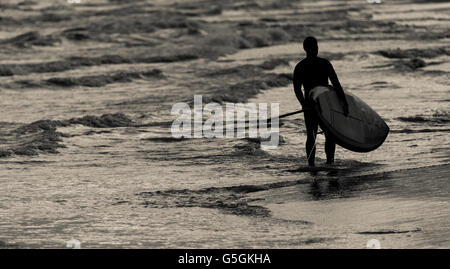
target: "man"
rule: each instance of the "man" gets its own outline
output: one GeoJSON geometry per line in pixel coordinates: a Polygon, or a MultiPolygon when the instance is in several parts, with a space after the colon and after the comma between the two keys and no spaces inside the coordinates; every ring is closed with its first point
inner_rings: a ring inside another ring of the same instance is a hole
{"type": "MultiPolygon", "coordinates": [[[[317,86],[327,86],[329,78],[338,96],[342,101],[345,116],[348,114],[348,105],[341,85],[331,63],[326,59],[318,57],[318,45],[317,40],[313,37],[307,37],[303,43],[303,47],[306,53],[307,57],[298,63],[294,69],[293,82],[295,94],[301,105],[304,111],[304,116],[307,133],[306,150],[309,166],[315,166],[315,143],[318,127],[318,114],[312,109],[313,105],[309,95],[311,90],[317,86]],[[303,84],[305,94],[304,96],[301,88],[303,84]]],[[[325,133],[326,140],[325,145],[325,150],[327,158],[327,164],[334,164],[335,143],[331,134],[325,133]]]]}

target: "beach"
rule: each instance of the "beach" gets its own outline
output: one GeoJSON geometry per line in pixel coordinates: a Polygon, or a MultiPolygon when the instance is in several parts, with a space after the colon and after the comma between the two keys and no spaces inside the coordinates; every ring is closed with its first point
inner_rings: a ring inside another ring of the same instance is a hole
{"type": "Polygon", "coordinates": [[[380,4],[370,4],[366,1],[276,1],[264,0],[190,1],[96,0],[71,3],[65,0],[27,1],[6,0],[0,4],[0,114],[0,248],[66,248],[66,242],[76,238],[83,248],[366,248],[369,239],[378,239],[381,248],[450,248],[450,184],[450,96],[449,92],[450,56],[450,4],[445,1],[385,1],[380,4]],[[388,124],[390,132],[382,147],[368,153],[356,153],[337,146],[335,166],[325,166],[324,135],[317,136],[316,170],[308,169],[305,149],[306,131],[302,113],[280,119],[278,148],[264,149],[259,138],[176,138],[171,134],[173,104],[183,102],[192,106],[195,95],[202,95],[204,105],[213,102],[223,107],[228,103],[277,103],[281,114],[301,109],[292,88],[292,74],[295,64],[305,57],[301,41],[311,34],[319,40],[319,56],[330,59],[344,89],[359,97],[374,109],[388,124]]]}

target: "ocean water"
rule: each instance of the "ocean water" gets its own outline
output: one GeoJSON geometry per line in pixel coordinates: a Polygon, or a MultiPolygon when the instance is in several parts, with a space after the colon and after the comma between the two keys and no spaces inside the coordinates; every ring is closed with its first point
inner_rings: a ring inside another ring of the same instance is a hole
{"type": "MultiPolygon", "coordinates": [[[[386,38],[378,40],[342,40],[338,38],[321,41],[319,55],[329,56],[344,88],[368,103],[389,124],[390,132],[383,146],[369,153],[356,153],[337,147],[335,168],[325,167],[324,136],[319,134],[316,154],[318,169],[314,174],[307,168],[304,145],[306,139],[303,115],[295,115],[280,121],[281,142],[277,148],[265,150],[256,139],[220,138],[174,139],[170,128],[174,117],[169,111],[176,102],[192,102],[194,94],[220,93],[222,80],[238,83],[256,74],[290,74],[303,55],[298,42],[239,50],[214,60],[198,59],[165,63],[128,63],[82,66],[56,72],[32,72],[1,77],[0,166],[0,241],[10,247],[64,248],[71,238],[79,240],[83,248],[207,248],[364,247],[367,240],[377,235],[384,247],[448,247],[450,136],[450,111],[448,38],[418,42],[392,38],[388,33],[386,38]],[[398,48],[404,51],[412,49],[428,52],[444,47],[439,56],[425,58],[426,66],[416,70],[404,59],[383,57],[378,51],[398,48]],[[241,74],[212,78],[210,70],[233,70],[246,65],[257,66],[269,59],[282,59],[286,62],[270,70],[253,70],[244,68],[241,74]],[[106,85],[86,86],[83,81],[67,80],[52,85],[51,78],[74,78],[83,76],[106,85]],[[155,69],[162,70],[163,78],[144,73],[155,69]],[[105,83],[102,74],[117,74],[111,82],[105,83]]],[[[301,109],[290,85],[265,88],[257,94],[245,92],[240,102],[279,104],[281,114],[301,109]]],[[[43,47],[37,51],[23,49],[36,62],[46,62],[62,56],[91,52],[110,43],[93,43],[81,48],[64,41],[60,49],[43,47]]],[[[1,64],[26,64],[31,62],[12,55],[1,64]]],[[[333,5],[328,3],[308,4],[310,9],[333,5]]],[[[207,16],[213,22],[221,17],[207,16]]],[[[235,11],[233,19],[243,15],[235,11]]],[[[278,16],[290,16],[282,12],[278,16]]]]}

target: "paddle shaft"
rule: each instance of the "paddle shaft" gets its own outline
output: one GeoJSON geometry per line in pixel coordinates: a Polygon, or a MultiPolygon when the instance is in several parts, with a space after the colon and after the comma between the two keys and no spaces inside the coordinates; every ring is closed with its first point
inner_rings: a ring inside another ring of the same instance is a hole
{"type": "MultiPolygon", "coordinates": [[[[302,110],[300,110],[283,114],[277,117],[280,119],[280,118],[284,118],[289,116],[305,112],[303,108],[302,110]]],[[[136,124],[132,126],[134,127],[152,127],[156,125],[149,123],[151,124],[136,124]]],[[[250,123],[250,121],[247,121],[243,122],[233,122],[233,124],[236,123],[250,123]]],[[[266,120],[269,122],[271,122],[271,121],[276,118],[271,118],[266,120]]],[[[225,123],[225,125],[227,124],[229,123],[225,123]]],[[[258,123],[257,121],[256,123],[258,123]]]]}
{"type": "MultiPolygon", "coordinates": [[[[283,114],[278,116],[278,119],[284,118],[289,116],[301,113],[305,112],[304,111],[304,109],[296,111],[283,114]]],[[[244,124],[250,123],[255,121],[246,121],[244,122],[236,122],[237,124],[241,123],[239,124],[246,123],[244,124]]],[[[275,118],[276,117],[267,119],[267,122],[271,122],[273,119],[277,119],[275,118]]]]}
{"type": "Polygon", "coordinates": [[[284,114],[279,116],[278,118],[282,118],[297,114],[302,113],[304,112],[303,108],[302,110],[300,110],[284,114]]]}

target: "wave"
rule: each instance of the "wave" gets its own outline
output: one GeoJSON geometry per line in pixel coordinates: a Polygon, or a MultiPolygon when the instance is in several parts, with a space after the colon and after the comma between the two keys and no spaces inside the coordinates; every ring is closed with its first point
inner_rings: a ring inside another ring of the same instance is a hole
{"type": "Polygon", "coordinates": [[[397,230],[391,229],[380,230],[368,231],[359,232],[356,234],[368,235],[372,235],[391,234],[397,234],[408,233],[419,232],[423,230],[420,228],[415,228],[417,229],[407,230],[397,230]]]}
{"type": "MultiPolygon", "coordinates": [[[[80,118],[73,118],[66,120],[41,120],[37,121],[17,127],[15,124],[2,124],[0,135],[0,140],[4,146],[0,150],[0,157],[9,157],[13,155],[32,156],[42,153],[58,153],[57,149],[65,147],[62,143],[62,137],[71,136],[57,131],[57,127],[66,127],[75,124],[79,124],[90,127],[99,128],[109,128],[135,126],[136,124],[125,115],[121,113],[115,114],[106,114],[99,116],[88,115],[80,118]]],[[[88,135],[92,133],[84,133],[88,135]]]]}
{"type": "Polygon", "coordinates": [[[105,65],[125,64],[142,63],[166,63],[184,61],[193,60],[198,58],[198,56],[189,54],[178,54],[167,56],[162,56],[140,57],[105,54],[97,57],[89,57],[73,56],[62,60],[56,61],[37,63],[9,64],[0,64],[0,76],[25,75],[33,73],[43,73],[60,72],[74,69],[82,67],[87,67],[105,65]]]}
{"type": "Polygon", "coordinates": [[[256,95],[262,91],[260,90],[264,90],[277,87],[284,87],[290,85],[292,82],[292,74],[275,74],[269,73],[258,79],[253,78],[253,79],[240,82],[225,87],[209,89],[212,95],[208,101],[212,101],[220,103],[230,102],[235,103],[245,102],[250,98],[256,95]]]}
{"type": "Polygon", "coordinates": [[[407,122],[418,123],[434,123],[441,124],[450,122],[450,112],[448,111],[438,111],[431,115],[419,115],[403,117],[398,117],[397,119],[401,121],[407,122]]]}
{"type": "Polygon", "coordinates": [[[271,211],[261,206],[250,205],[249,203],[257,200],[248,198],[246,194],[266,190],[277,187],[286,186],[290,183],[285,182],[283,183],[277,183],[261,185],[245,185],[226,187],[213,187],[197,190],[192,190],[184,189],[178,190],[174,189],[165,191],[145,192],[138,193],[137,195],[144,199],[143,205],[146,207],[160,208],[175,207],[197,207],[218,209],[225,213],[239,215],[243,215],[259,217],[269,217],[271,211]]]}
{"type": "Polygon", "coordinates": [[[19,80],[11,84],[6,86],[23,88],[25,87],[29,88],[44,87],[52,86],[67,87],[81,86],[90,87],[100,87],[104,86],[108,84],[122,82],[129,82],[133,79],[163,78],[164,77],[161,70],[157,69],[141,72],[118,72],[110,74],[92,75],[88,76],[74,77],[56,77],[41,81],[19,80]]]}
{"type": "MultiPolygon", "coordinates": [[[[384,172],[359,176],[342,176],[334,178],[315,176],[305,179],[278,182],[252,185],[243,185],[220,187],[209,187],[196,190],[184,189],[172,189],[159,191],[142,192],[135,194],[143,200],[142,205],[146,207],[159,208],[188,207],[197,207],[218,209],[226,213],[256,217],[271,217],[271,211],[260,205],[251,205],[250,203],[264,200],[264,198],[253,198],[248,194],[296,186],[306,186],[306,188],[298,188],[298,192],[304,192],[305,196],[299,197],[298,199],[312,200],[335,199],[337,198],[358,196],[372,186],[373,194],[377,193],[383,195],[390,190],[392,182],[396,177],[402,181],[405,174],[414,175],[416,170],[425,175],[433,172],[436,168],[441,174],[445,174],[449,167],[449,164],[445,165],[407,169],[390,172],[384,172]],[[327,189],[322,186],[322,181],[328,184],[327,189]]],[[[365,234],[400,233],[405,231],[393,231],[373,231],[361,232],[365,234]]],[[[412,188],[415,189],[422,181],[421,177],[415,178],[412,188]]],[[[430,189],[429,192],[433,193],[434,189],[430,189]]],[[[401,183],[399,187],[404,188],[401,183]]]]}
{"type": "Polygon", "coordinates": [[[391,129],[390,132],[393,133],[404,133],[408,134],[413,133],[425,133],[450,132],[450,128],[440,129],[428,129],[430,128],[423,129],[410,129],[407,128],[403,129],[395,130],[391,129]]]}
{"type": "Polygon", "coordinates": [[[149,137],[151,138],[146,138],[142,139],[143,141],[160,142],[166,143],[177,142],[183,141],[189,139],[184,137],[180,138],[170,137],[149,137]]]}
{"type": "Polygon", "coordinates": [[[53,46],[56,44],[61,44],[61,41],[62,42],[60,38],[53,35],[47,35],[43,36],[37,31],[32,31],[17,36],[9,39],[3,40],[0,41],[0,44],[4,45],[5,44],[14,46],[20,48],[30,47],[33,46],[53,46]]]}
{"type": "Polygon", "coordinates": [[[400,49],[400,48],[388,50],[381,50],[377,52],[379,54],[387,58],[417,58],[415,57],[432,58],[442,56],[450,55],[450,51],[448,47],[439,47],[437,48],[433,48],[415,49],[417,48],[409,49],[400,49]]]}
{"type": "Polygon", "coordinates": [[[285,58],[275,58],[264,61],[263,63],[256,65],[249,64],[241,65],[234,67],[216,70],[209,72],[201,76],[205,77],[228,76],[233,75],[243,77],[247,77],[260,76],[264,74],[263,71],[266,70],[272,70],[281,65],[289,66],[289,61],[285,58]]]}

